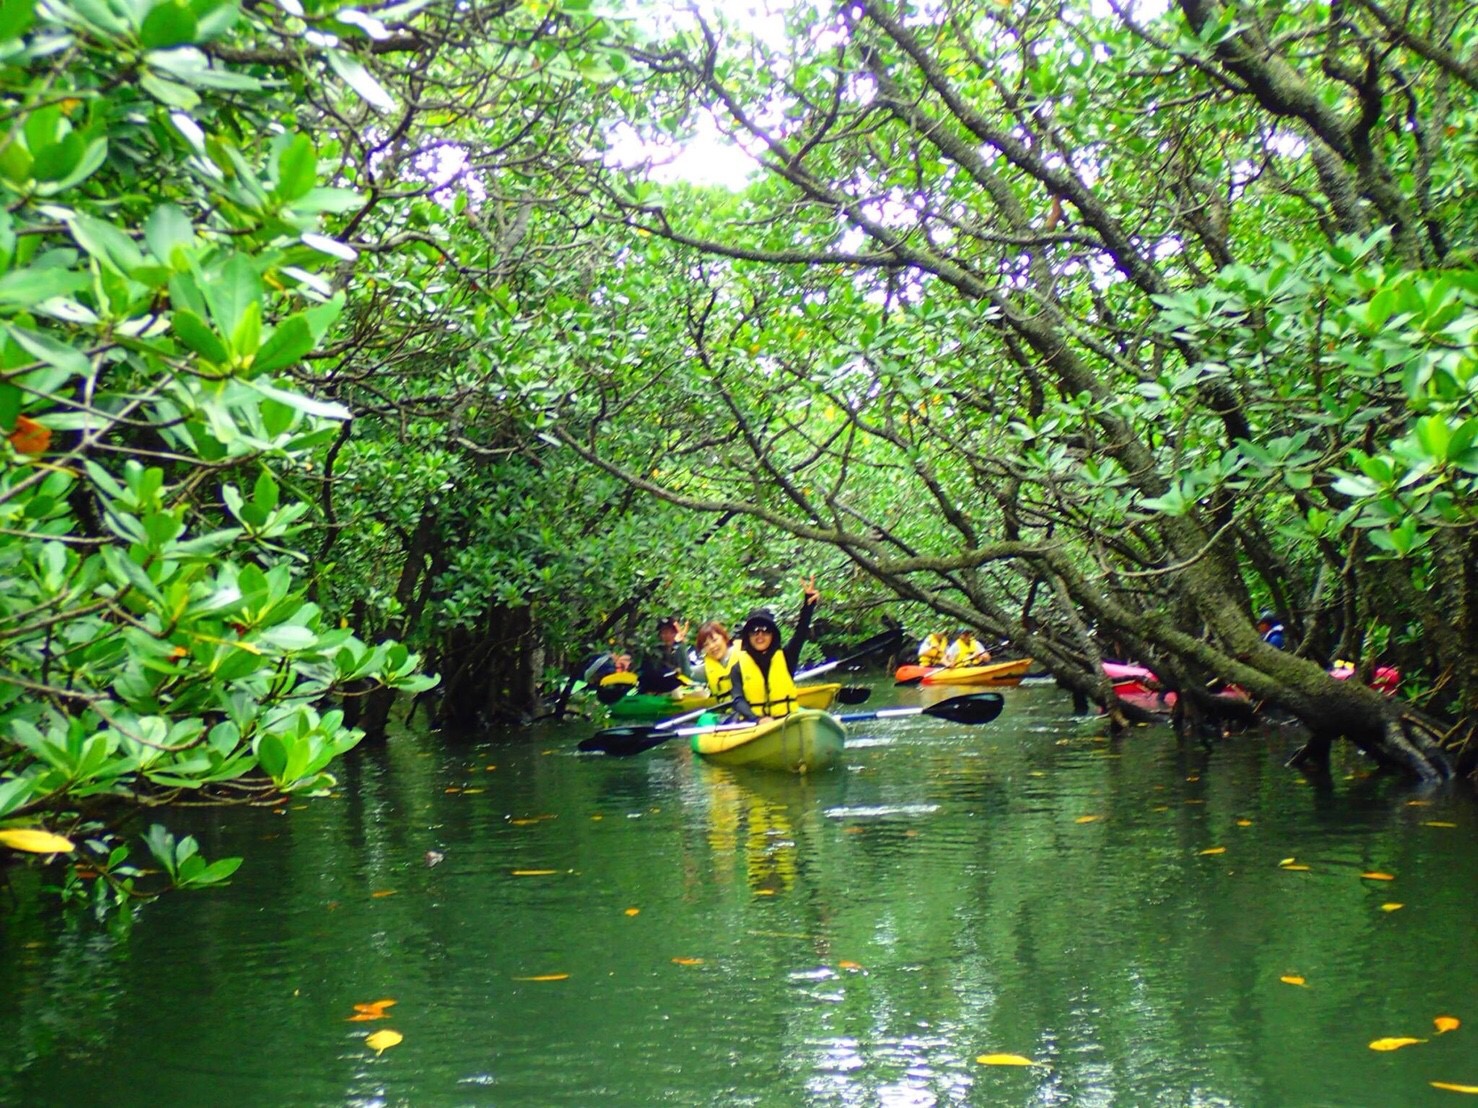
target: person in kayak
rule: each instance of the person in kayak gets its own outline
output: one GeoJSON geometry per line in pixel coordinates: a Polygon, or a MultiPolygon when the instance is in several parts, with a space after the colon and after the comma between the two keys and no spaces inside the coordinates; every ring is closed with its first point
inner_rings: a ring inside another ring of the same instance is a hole
{"type": "Polygon", "coordinates": [[[704,678],[710,696],[719,698],[727,695],[732,687],[730,673],[734,663],[735,647],[724,624],[716,620],[708,620],[699,626],[695,638],[699,650],[704,678]]]}
{"type": "Polygon", "coordinates": [[[945,665],[952,668],[958,667],[982,665],[989,662],[991,655],[975,638],[971,631],[965,629],[959,631],[955,640],[946,653],[945,665]]]}
{"type": "Polygon", "coordinates": [[[949,645],[948,637],[943,632],[931,632],[919,645],[917,653],[917,663],[922,666],[940,666],[944,664],[949,645]]]}
{"type": "Polygon", "coordinates": [[[751,721],[788,715],[798,707],[798,694],[792,674],[809,631],[812,616],[819,599],[813,578],[803,581],[804,597],[796,627],[789,644],[783,644],[773,615],[768,609],[757,609],[751,612],[739,630],[740,646],[729,675],[732,691],[732,712],[737,719],[751,721]]]}
{"type": "Polygon", "coordinates": [[[672,615],[659,618],[657,625],[659,645],[643,655],[638,670],[638,694],[660,694],[672,692],[682,684],[691,684],[692,668],[685,642],[688,624],[678,622],[672,615]]]}
{"type": "Polygon", "coordinates": [[[1270,610],[1264,610],[1259,616],[1257,627],[1263,641],[1280,650],[1284,649],[1285,643],[1285,630],[1283,624],[1277,617],[1276,613],[1270,610]]]}

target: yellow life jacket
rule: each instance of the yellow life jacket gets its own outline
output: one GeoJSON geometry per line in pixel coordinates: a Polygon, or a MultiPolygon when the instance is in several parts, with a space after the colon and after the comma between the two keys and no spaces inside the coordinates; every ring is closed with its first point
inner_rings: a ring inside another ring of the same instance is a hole
{"type": "Polygon", "coordinates": [[[928,666],[943,665],[948,647],[948,641],[946,636],[940,633],[933,633],[928,636],[918,652],[918,664],[928,666]]]}
{"type": "Polygon", "coordinates": [[[967,634],[957,639],[952,648],[953,653],[952,666],[967,666],[981,664],[989,660],[990,656],[972,635],[967,634]]]}
{"type": "Polygon", "coordinates": [[[730,673],[731,675],[733,650],[732,646],[723,660],[715,660],[705,653],[702,659],[706,682],[710,696],[717,698],[728,694],[731,689],[730,673]]]}
{"type": "Polygon", "coordinates": [[[736,655],[741,674],[743,695],[756,715],[777,717],[787,715],[798,707],[798,693],[782,650],[777,649],[771,657],[768,675],[762,673],[757,662],[748,651],[741,649],[736,655]]]}

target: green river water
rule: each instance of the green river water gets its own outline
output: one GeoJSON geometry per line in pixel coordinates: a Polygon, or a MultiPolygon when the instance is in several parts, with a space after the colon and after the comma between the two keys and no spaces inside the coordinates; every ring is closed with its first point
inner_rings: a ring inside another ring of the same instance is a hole
{"type": "MultiPolygon", "coordinates": [[[[0,1105],[533,1105],[1461,1105],[1478,1099],[1430,1083],[1478,1086],[1478,968],[1473,955],[1478,806],[1458,787],[1423,793],[1368,772],[1349,752],[1326,786],[1281,768],[1297,737],[1275,730],[1202,746],[1153,727],[1110,742],[1055,688],[1011,689],[999,720],[973,729],[924,717],[853,725],[844,767],[806,779],[722,770],[699,762],[676,741],[629,760],[573,753],[589,721],[466,740],[409,732],[349,757],[335,796],[273,809],[172,813],[173,828],[197,833],[207,857],[248,857],[228,889],[172,896],[143,908],[129,927],[64,916],[20,873],[0,908],[0,1105]],[[394,999],[382,1019],[353,1021],[354,1005],[394,999]],[[378,1055],[364,1039],[388,1027],[404,1038],[378,1055]],[[981,1065],[994,1053],[1025,1055],[1034,1066],[981,1065]],[[1388,1052],[1367,1045],[1386,1036],[1427,1040],[1388,1052]],[[1437,1035],[1435,1017],[1457,1017],[1463,1026],[1437,1035]]],[[[879,683],[869,708],[941,695],[879,683]]]]}

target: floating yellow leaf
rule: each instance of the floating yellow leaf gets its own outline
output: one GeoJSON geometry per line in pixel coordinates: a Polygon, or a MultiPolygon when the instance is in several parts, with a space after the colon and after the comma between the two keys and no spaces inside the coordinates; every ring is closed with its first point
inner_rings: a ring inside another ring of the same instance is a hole
{"type": "Polygon", "coordinates": [[[1411,800],[1406,802],[1407,806],[1414,806],[1419,807],[1426,806],[1430,806],[1432,802],[1429,800],[1411,800]]]}
{"type": "Polygon", "coordinates": [[[1296,986],[1306,986],[1306,980],[1303,976],[1295,975],[1285,975],[1280,977],[1281,982],[1296,986]]]}
{"type": "Polygon", "coordinates": [[[540,822],[537,818],[524,818],[520,819],[513,819],[509,821],[512,826],[526,826],[536,824],[540,822]]]}
{"type": "Polygon", "coordinates": [[[859,971],[863,968],[859,963],[844,960],[838,962],[838,968],[850,971],[859,971]]]}
{"type": "Polygon", "coordinates": [[[674,957],[671,961],[675,964],[687,966],[703,964],[704,959],[693,957],[674,957]]]}
{"type": "Polygon", "coordinates": [[[379,1053],[402,1042],[404,1036],[396,1031],[389,1029],[383,1029],[368,1036],[365,1040],[365,1045],[379,1053]]]}
{"type": "Polygon", "coordinates": [[[1289,857],[1280,861],[1279,864],[1281,866],[1286,866],[1292,864],[1296,861],[1296,857],[1289,857]]]}
{"type": "Polygon", "coordinates": [[[1448,1091],[1471,1094],[1478,1094],[1478,1086],[1457,1084],[1437,1081],[1428,1082],[1431,1087],[1448,1091]]]}
{"type": "Polygon", "coordinates": [[[1404,904],[1399,902],[1388,902],[1381,905],[1380,907],[1382,911],[1391,912],[1399,910],[1404,907],[1404,904]]]}
{"type": "Polygon", "coordinates": [[[556,874],[559,871],[552,869],[521,869],[512,871],[512,876],[540,876],[556,874]]]}
{"type": "Polygon", "coordinates": [[[1457,1029],[1461,1026],[1461,1022],[1458,1018],[1449,1016],[1439,1016],[1434,1018],[1434,1025],[1438,1034],[1442,1034],[1457,1029]]]}
{"type": "Polygon", "coordinates": [[[1099,815],[1085,815],[1076,818],[1074,822],[1078,824],[1084,824],[1094,822],[1103,818],[1099,815]]]}
{"type": "Polygon", "coordinates": [[[38,828],[10,828],[0,831],[0,844],[18,851],[42,854],[63,853],[75,850],[74,844],[66,838],[38,828]]]}
{"type": "Polygon", "coordinates": [[[1203,856],[1206,855],[1217,855],[1225,853],[1227,848],[1223,846],[1217,846],[1199,851],[1198,854],[1203,856]]]}
{"type": "Polygon", "coordinates": [[[537,982],[549,982],[567,980],[571,976],[567,973],[558,973],[556,974],[550,974],[527,976],[517,976],[512,979],[518,981],[537,982]]]}
{"type": "Polygon", "coordinates": [[[460,787],[454,787],[446,787],[444,791],[447,794],[457,794],[462,791],[460,787]]]}
{"type": "Polygon", "coordinates": [[[636,907],[630,907],[624,910],[624,914],[628,916],[635,916],[640,913],[640,909],[636,907]]]}
{"type": "Polygon", "coordinates": [[[356,1014],[347,1018],[349,1022],[371,1021],[386,1018],[386,1009],[396,1004],[395,999],[384,999],[375,1002],[354,1004],[353,1008],[356,1014]]]}
{"type": "Polygon", "coordinates": [[[1245,827],[1252,826],[1253,822],[1252,820],[1243,818],[1235,821],[1237,827],[1245,827]]]}
{"type": "Polygon", "coordinates": [[[1391,881],[1395,879],[1394,875],[1378,871],[1371,871],[1360,874],[1363,879],[1385,881],[1391,881]]]}
{"type": "Polygon", "coordinates": [[[1380,1051],[1393,1051],[1411,1045],[1425,1042],[1428,1040],[1408,1037],[1385,1037],[1371,1041],[1368,1045],[1371,1050],[1380,1051]]]}
{"type": "Polygon", "coordinates": [[[1453,828],[1457,827],[1456,822],[1444,821],[1424,821],[1423,825],[1436,828],[1453,828]]]}
{"type": "Polygon", "coordinates": [[[1000,1053],[979,1055],[976,1060],[978,1064],[1000,1066],[1033,1066],[1041,1064],[1031,1059],[1018,1054],[1000,1053]]]}
{"type": "Polygon", "coordinates": [[[1309,871],[1311,867],[1305,864],[1292,863],[1279,867],[1289,871],[1309,871]]]}
{"type": "Polygon", "coordinates": [[[378,890],[371,893],[372,898],[383,898],[395,895],[395,890],[387,889],[382,890],[378,890]]]}

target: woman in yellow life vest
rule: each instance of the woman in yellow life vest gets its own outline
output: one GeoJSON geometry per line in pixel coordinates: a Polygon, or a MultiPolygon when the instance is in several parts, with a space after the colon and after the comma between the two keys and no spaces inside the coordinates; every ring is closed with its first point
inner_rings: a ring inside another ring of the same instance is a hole
{"type": "Polygon", "coordinates": [[[919,665],[928,666],[940,666],[944,664],[949,645],[948,637],[943,632],[932,632],[919,645],[917,653],[917,661],[919,665]]]}
{"type": "Polygon", "coordinates": [[[731,688],[730,672],[733,666],[735,649],[725,626],[716,620],[709,620],[699,626],[695,638],[701,656],[703,673],[710,696],[717,698],[727,696],[731,688]]]}
{"type": "Polygon", "coordinates": [[[806,637],[819,596],[812,578],[803,582],[805,596],[795,632],[789,644],[782,646],[778,627],[771,612],[762,608],[751,612],[739,630],[740,643],[730,675],[733,712],[738,719],[753,720],[788,715],[798,707],[798,693],[791,675],[806,637]]]}
{"type": "Polygon", "coordinates": [[[956,667],[982,665],[990,661],[991,654],[978,643],[972,632],[967,629],[959,632],[956,639],[947,652],[945,664],[950,667],[956,667]]]}

